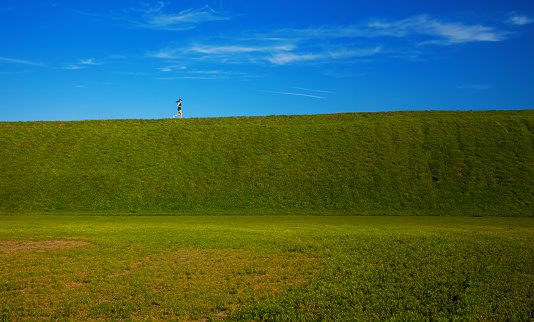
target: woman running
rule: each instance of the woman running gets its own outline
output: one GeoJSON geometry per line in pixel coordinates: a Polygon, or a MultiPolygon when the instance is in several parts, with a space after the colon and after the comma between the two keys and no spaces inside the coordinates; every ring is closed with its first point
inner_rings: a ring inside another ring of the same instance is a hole
{"type": "Polygon", "coordinates": [[[180,99],[175,103],[179,103],[177,104],[178,110],[178,114],[174,115],[173,118],[174,118],[179,115],[181,119],[182,117],[182,103],[181,105],[182,100],[180,99]]]}

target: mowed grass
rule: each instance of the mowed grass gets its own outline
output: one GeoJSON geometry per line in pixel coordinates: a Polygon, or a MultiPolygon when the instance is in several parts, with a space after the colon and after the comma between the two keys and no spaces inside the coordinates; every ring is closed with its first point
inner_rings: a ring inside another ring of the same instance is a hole
{"type": "Polygon", "coordinates": [[[408,215],[532,216],[534,210],[534,110],[523,111],[350,113],[317,115],[144,120],[110,120],[66,122],[0,122],[0,214],[149,214],[190,215],[195,214],[332,215],[408,215]]]}
{"type": "Polygon", "coordinates": [[[485,320],[534,320],[534,218],[466,217],[248,216],[174,216],[140,217],[31,215],[27,216],[0,216],[0,320],[163,320],[204,321],[214,320],[249,321],[282,320],[485,320]]]}

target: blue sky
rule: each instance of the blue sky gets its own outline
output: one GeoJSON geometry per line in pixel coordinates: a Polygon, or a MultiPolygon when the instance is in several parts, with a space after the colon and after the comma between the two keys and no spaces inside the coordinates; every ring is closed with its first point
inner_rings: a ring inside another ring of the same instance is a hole
{"type": "Polygon", "coordinates": [[[341,112],[370,112],[400,110],[455,110],[534,109],[534,0],[368,1],[344,0],[314,1],[245,0],[165,1],[53,1],[1,0],[0,8],[0,121],[76,120],[97,119],[155,119],[172,117],[176,112],[175,100],[183,99],[183,117],[206,117],[336,113],[341,112]]]}

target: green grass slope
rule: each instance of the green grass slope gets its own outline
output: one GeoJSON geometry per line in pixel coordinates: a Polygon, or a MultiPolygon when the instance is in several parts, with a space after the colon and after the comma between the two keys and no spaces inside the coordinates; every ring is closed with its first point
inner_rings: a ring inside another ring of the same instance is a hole
{"type": "Polygon", "coordinates": [[[220,118],[143,120],[109,120],[65,122],[0,122],[0,213],[191,214],[303,214],[470,215],[531,216],[534,212],[534,110],[516,111],[456,112],[407,112],[220,118]]]}

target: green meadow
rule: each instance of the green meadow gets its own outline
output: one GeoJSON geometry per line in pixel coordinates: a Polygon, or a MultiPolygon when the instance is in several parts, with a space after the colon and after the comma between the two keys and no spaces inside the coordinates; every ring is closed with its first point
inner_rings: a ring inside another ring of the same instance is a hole
{"type": "Polygon", "coordinates": [[[369,320],[415,321],[419,320],[498,321],[528,321],[534,319],[534,218],[390,216],[84,216],[21,215],[0,217],[0,320],[79,320],[280,321],[325,320],[330,321],[369,320]]]}
{"type": "Polygon", "coordinates": [[[64,122],[0,122],[0,321],[66,320],[71,321],[121,320],[232,321],[385,321],[534,321],[534,110],[517,111],[348,113],[344,114],[149,120],[103,120],[64,122]]]}

